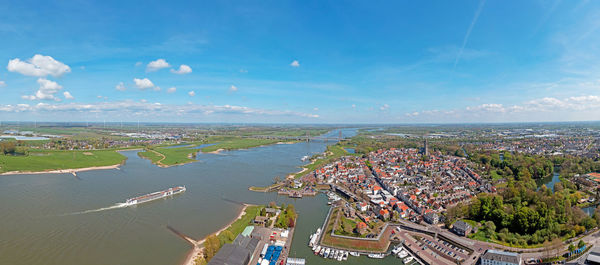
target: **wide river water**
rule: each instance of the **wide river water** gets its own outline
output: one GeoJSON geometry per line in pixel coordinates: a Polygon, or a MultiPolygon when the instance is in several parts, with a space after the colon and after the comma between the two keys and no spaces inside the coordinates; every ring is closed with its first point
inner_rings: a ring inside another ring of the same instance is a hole
{"type": "MultiPolygon", "coordinates": [[[[294,200],[279,196],[274,193],[258,193],[247,190],[250,185],[269,185],[276,176],[283,177],[298,170],[303,163],[300,158],[307,155],[323,152],[327,145],[334,142],[311,141],[292,144],[283,144],[212,154],[202,154],[198,156],[198,162],[167,168],[156,167],[147,160],[139,158],[136,151],[122,152],[129,159],[119,170],[103,170],[80,172],[77,177],[69,174],[0,175],[0,264],[62,264],[138,264],[153,265],[178,264],[184,260],[191,247],[165,227],[168,225],[194,238],[201,238],[216,231],[235,218],[241,208],[240,202],[258,204],[266,204],[272,201],[294,203],[299,213],[299,217],[291,254],[306,258],[308,264],[332,264],[337,262],[315,257],[307,246],[308,237],[323,221],[327,211],[326,199],[322,194],[316,197],[294,200]],[[132,207],[122,208],[114,206],[127,198],[184,184],[188,190],[183,194],[132,207]]],[[[400,262],[391,258],[375,261],[363,257],[351,259],[344,264],[363,264],[368,261],[383,264],[400,262]]],[[[350,129],[343,129],[343,137],[353,136],[357,131],[350,129]]],[[[326,136],[338,137],[338,131],[332,131],[326,136]]]]}

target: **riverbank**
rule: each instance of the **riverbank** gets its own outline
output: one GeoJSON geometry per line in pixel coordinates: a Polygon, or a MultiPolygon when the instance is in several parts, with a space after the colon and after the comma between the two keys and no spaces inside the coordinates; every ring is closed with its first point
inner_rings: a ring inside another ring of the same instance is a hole
{"type": "Polygon", "coordinates": [[[71,169],[46,170],[42,171],[12,171],[1,173],[0,174],[1,175],[16,175],[37,174],[60,174],[67,173],[76,175],[76,173],[80,172],[96,170],[117,169],[124,163],[120,163],[115,165],[103,166],[91,167],[71,169]]]}
{"type": "MultiPolygon", "coordinates": [[[[233,228],[234,224],[242,219],[247,214],[247,210],[251,207],[257,207],[258,205],[247,204],[243,204],[243,206],[236,218],[231,221],[226,225],[220,229],[215,232],[208,235],[202,239],[194,242],[191,242],[194,246],[192,250],[188,254],[185,260],[181,265],[195,265],[197,260],[203,253],[203,248],[204,250],[203,244],[209,236],[214,234],[218,237],[222,232],[228,229],[233,228]]],[[[235,237],[238,235],[234,233],[235,237]]]]}

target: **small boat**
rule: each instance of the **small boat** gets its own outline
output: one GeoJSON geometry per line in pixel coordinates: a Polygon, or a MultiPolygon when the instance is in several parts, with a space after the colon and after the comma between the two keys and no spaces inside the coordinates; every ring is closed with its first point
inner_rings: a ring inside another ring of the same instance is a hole
{"type": "Polygon", "coordinates": [[[386,256],[385,255],[380,253],[381,254],[368,254],[369,259],[370,258],[378,259],[382,259],[386,256]]]}
{"type": "Polygon", "coordinates": [[[344,251],[342,259],[344,260],[344,261],[348,259],[348,253],[349,255],[348,251],[344,251]]]}
{"type": "Polygon", "coordinates": [[[413,261],[414,258],[410,256],[408,257],[404,259],[403,258],[403,263],[406,264],[411,263],[409,262],[413,261]]]}
{"type": "Polygon", "coordinates": [[[409,255],[407,251],[405,250],[403,250],[401,251],[397,254],[399,258],[403,259],[409,255]]]}
{"type": "Polygon", "coordinates": [[[315,255],[318,255],[320,252],[321,248],[322,247],[317,245],[315,250],[314,251],[315,255]]]}
{"type": "Polygon", "coordinates": [[[353,252],[349,252],[349,254],[355,257],[359,257],[360,255],[360,253],[352,251],[353,252]]]}
{"type": "Polygon", "coordinates": [[[307,155],[306,155],[302,157],[301,160],[302,161],[304,162],[305,161],[309,160],[310,157],[307,155]]]}
{"type": "Polygon", "coordinates": [[[326,248],[324,247],[320,249],[322,250],[319,251],[319,256],[324,256],[324,255],[326,248]]]}
{"type": "Polygon", "coordinates": [[[392,249],[392,254],[395,255],[402,250],[402,247],[401,246],[397,246],[392,249]]]}
{"type": "Polygon", "coordinates": [[[330,254],[331,250],[330,248],[326,248],[324,255],[324,258],[328,258],[330,254]]]}

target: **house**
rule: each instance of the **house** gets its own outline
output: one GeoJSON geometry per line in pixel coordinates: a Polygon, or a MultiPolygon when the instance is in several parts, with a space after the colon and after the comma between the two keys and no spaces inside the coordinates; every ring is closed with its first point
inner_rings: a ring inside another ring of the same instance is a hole
{"type": "Polygon", "coordinates": [[[437,224],[439,221],[439,215],[437,213],[433,212],[428,212],[423,216],[425,221],[430,224],[437,224]]]}
{"type": "Polygon", "coordinates": [[[359,211],[364,212],[368,210],[368,203],[366,202],[361,202],[358,204],[357,205],[358,210],[361,210],[359,211]]]}
{"type": "Polygon", "coordinates": [[[298,180],[294,180],[293,183],[293,188],[297,189],[302,187],[303,183],[302,182],[298,180]]]}
{"type": "Polygon", "coordinates": [[[457,221],[453,224],[452,231],[458,235],[467,237],[473,230],[472,226],[461,220],[460,220],[458,221],[457,221]]]}
{"type": "Polygon", "coordinates": [[[519,265],[523,264],[520,254],[516,253],[494,250],[490,249],[485,252],[481,257],[480,265],[519,265]]]}
{"type": "Polygon", "coordinates": [[[408,216],[409,212],[409,207],[405,204],[403,202],[399,202],[397,203],[396,204],[396,209],[399,213],[402,218],[406,218],[408,216]]]}
{"type": "Polygon", "coordinates": [[[364,222],[359,222],[356,227],[357,233],[358,233],[362,235],[366,233],[367,228],[367,224],[364,222]]]}
{"type": "Polygon", "coordinates": [[[260,225],[265,225],[268,219],[268,217],[264,216],[256,216],[254,220],[254,223],[260,225]]]}
{"type": "Polygon", "coordinates": [[[390,218],[390,214],[388,210],[386,209],[381,209],[379,212],[379,216],[384,220],[386,220],[390,218]]]}
{"type": "Polygon", "coordinates": [[[274,216],[278,214],[280,210],[273,208],[266,208],[265,211],[268,217],[269,216],[274,216]]]}

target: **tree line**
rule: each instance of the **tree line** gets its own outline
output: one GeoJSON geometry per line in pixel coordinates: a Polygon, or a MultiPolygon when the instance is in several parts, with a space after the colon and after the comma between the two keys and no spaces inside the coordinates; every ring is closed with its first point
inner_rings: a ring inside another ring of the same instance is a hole
{"type": "Polygon", "coordinates": [[[507,186],[498,194],[481,194],[474,198],[467,204],[460,204],[448,210],[446,224],[449,225],[454,221],[461,218],[466,218],[483,224],[480,233],[487,238],[516,245],[529,245],[549,242],[557,238],[570,238],[596,227],[600,221],[600,214],[596,213],[593,217],[588,216],[583,210],[576,206],[577,202],[583,196],[572,183],[565,185],[557,183],[554,192],[544,186],[537,190],[534,182],[530,179],[526,181],[509,181],[507,186]]]}

